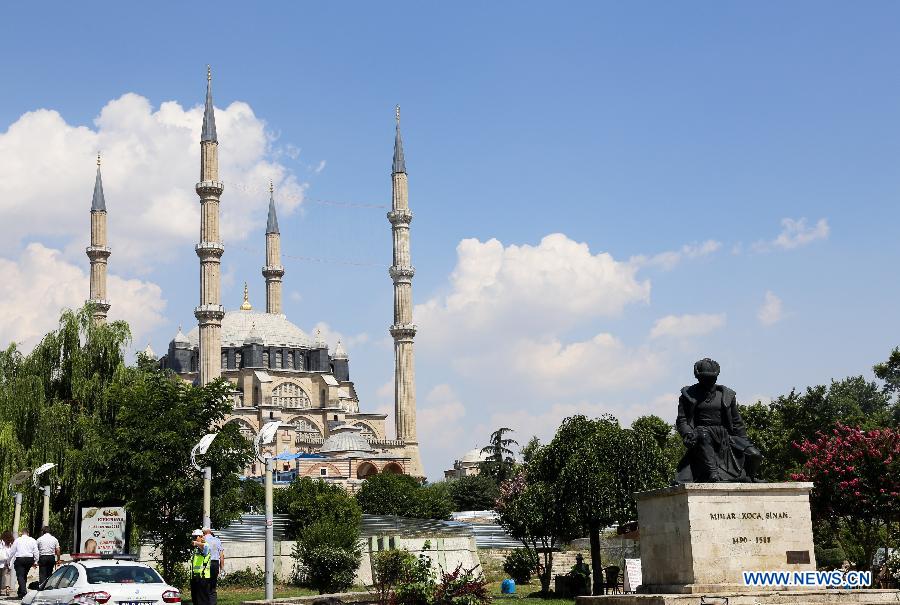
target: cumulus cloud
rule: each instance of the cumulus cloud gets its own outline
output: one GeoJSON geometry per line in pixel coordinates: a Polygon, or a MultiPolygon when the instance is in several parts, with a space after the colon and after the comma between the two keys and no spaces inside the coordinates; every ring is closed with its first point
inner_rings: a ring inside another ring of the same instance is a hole
{"type": "Polygon", "coordinates": [[[365,332],[354,335],[347,335],[335,330],[327,322],[318,322],[313,327],[309,334],[314,337],[317,331],[321,332],[321,336],[328,345],[332,353],[339,339],[348,355],[352,353],[350,348],[362,345],[369,341],[369,335],[365,332]]]}
{"type": "Polygon", "coordinates": [[[781,222],[782,230],[776,238],[770,241],[757,242],[752,248],[756,251],[766,251],[774,248],[788,250],[804,246],[818,240],[827,239],[830,234],[830,229],[827,219],[821,218],[812,226],[808,225],[806,218],[795,219],[789,218],[783,218],[781,222]]]}
{"type": "Polygon", "coordinates": [[[782,300],[771,291],[766,291],[763,303],[758,311],[758,318],[760,323],[765,326],[770,326],[775,324],[782,320],[784,316],[783,305],[782,300]]]}
{"type": "Polygon", "coordinates": [[[417,429],[420,442],[428,443],[429,448],[437,448],[451,450],[458,448],[459,443],[464,437],[464,429],[460,422],[466,416],[466,409],[451,386],[444,383],[435,386],[429,390],[424,399],[417,406],[417,429]]]}
{"type": "MultiPolygon", "coordinates": [[[[110,245],[113,249],[111,269],[118,263],[133,269],[182,256],[177,252],[198,238],[199,204],[193,188],[199,173],[199,139],[203,111],[199,104],[188,109],[171,100],[155,107],[143,96],[128,93],[104,105],[91,127],[71,125],[56,111],[44,108],[21,115],[0,137],[0,254],[16,254],[20,242],[54,237],[69,258],[82,254],[89,237],[87,225],[94,178],[94,158],[98,149],[103,153],[103,179],[108,211],[110,245]]],[[[242,239],[259,229],[265,219],[268,180],[273,179],[278,189],[279,211],[289,214],[301,203],[305,187],[275,157],[273,137],[247,103],[236,102],[215,111],[220,145],[220,179],[226,184],[221,206],[222,236],[225,241],[242,239]]]]}
{"type": "Polygon", "coordinates": [[[687,244],[677,250],[671,251],[667,251],[650,256],[641,255],[633,257],[630,262],[639,267],[655,267],[665,270],[669,270],[673,269],[684,260],[689,260],[707,256],[716,252],[722,247],[722,243],[714,240],[708,240],[701,243],[687,244]]]}
{"type": "MultiPolygon", "coordinates": [[[[26,350],[32,348],[44,334],[57,327],[60,313],[65,308],[80,308],[89,294],[89,282],[87,269],[66,260],[61,252],[38,243],[30,243],[17,258],[0,258],[0,273],[4,280],[4,295],[0,300],[0,342],[17,342],[26,350]]],[[[145,336],[162,323],[165,304],[161,290],[156,284],[136,279],[124,279],[111,273],[108,277],[108,296],[113,304],[109,313],[110,320],[123,319],[130,324],[135,345],[143,344],[145,336]]]]}
{"type": "Polygon", "coordinates": [[[551,329],[571,325],[587,318],[618,315],[629,304],[650,302],[650,282],[637,279],[635,265],[617,261],[607,253],[592,254],[587,244],[576,242],[559,233],[545,236],[538,245],[504,245],[495,238],[484,242],[475,239],[464,239],[457,247],[457,264],[450,278],[450,292],[445,296],[435,297],[415,308],[416,322],[423,326],[423,342],[470,336],[473,331],[485,329],[496,330],[501,326],[532,324],[533,329],[551,329]]]}
{"type": "Polygon", "coordinates": [[[669,315],[661,318],[656,321],[650,333],[650,339],[656,339],[665,337],[684,338],[705,335],[723,327],[726,322],[726,313],[718,314],[699,314],[669,315]]]}

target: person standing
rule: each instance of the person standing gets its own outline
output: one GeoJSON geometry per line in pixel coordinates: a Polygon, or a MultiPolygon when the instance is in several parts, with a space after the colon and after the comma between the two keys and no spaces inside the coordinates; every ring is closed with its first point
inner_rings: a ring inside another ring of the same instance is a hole
{"type": "Polygon", "coordinates": [[[11,549],[14,539],[12,532],[8,530],[0,534],[0,595],[5,596],[9,596],[11,583],[10,572],[12,564],[10,557],[11,553],[11,549]]]}
{"type": "Polygon", "coordinates": [[[203,528],[205,543],[210,547],[210,570],[209,593],[210,605],[217,605],[217,579],[224,566],[224,548],[220,539],[212,532],[211,528],[203,528]]]}
{"type": "Polygon", "coordinates": [[[52,535],[50,526],[44,526],[42,529],[42,535],[36,540],[39,556],[38,560],[39,572],[39,582],[42,583],[52,574],[59,560],[61,552],[58,540],[52,535]]]}
{"type": "Polygon", "coordinates": [[[192,539],[191,578],[190,585],[192,605],[210,605],[210,592],[209,588],[211,572],[211,562],[210,547],[205,542],[203,531],[197,529],[192,532],[192,539]]]}
{"type": "Polygon", "coordinates": [[[20,599],[27,594],[27,577],[29,570],[33,567],[37,567],[39,556],[38,552],[37,541],[31,537],[27,529],[23,529],[13,543],[11,549],[11,553],[8,558],[13,562],[13,566],[17,579],[18,587],[17,594],[20,599]]]}

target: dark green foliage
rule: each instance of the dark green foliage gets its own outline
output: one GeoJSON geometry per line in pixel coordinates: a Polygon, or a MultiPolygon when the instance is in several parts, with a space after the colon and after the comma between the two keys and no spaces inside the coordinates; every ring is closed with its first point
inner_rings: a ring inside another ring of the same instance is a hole
{"type": "Polygon", "coordinates": [[[424,486],[408,475],[384,473],[369,477],[363,484],[356,496],[357,501],[365,514],[392,515],[414,518],[448,519],[453,509],[453,504],[447,484],[443,482],[424,486]]]}
{"type": "Polygon", "coordinates": [[[499,494],[498,486],[492,478],[478,474],[466,476],[446,482],[453,505],[455,511],[488,510],[493,509],[499,494]]]}
{"type": "Polygon", "coordinates": [[[297,479],[285,488],[276,490],[274,496],[274,508],[276,513],[288,516],[287,535],[295,540],[307,526],[318,520],[331,520],[355,529],[357,533],[361,517],[361,511],[356,501],[345,492],[340,486],[327,483],[323,480],[305,477],[297,479]]]}
{"type": "Polygon", "coordinates": [[[534,551],[523,548],[512,550],[506,555],[504,560],[503,569],[518,585],[523,585],[529,583],[532,575],[537,571],[539,561],[534,551]]]}
{"type": "Polygon", "coordinates": [[[512,477],[515,471],[515,454],[511,447],[519,445],[516,440],[504,436],[515,431],[506,427],[500,427],[490,435],[490,444],[482,448],[481,452],[487,454],[489,458],[480,464],[480,472],[486,476],[491,477],[498,485],[512,477]]]}
{"type": "MultiPolygon", "coordinates": [[[[246,512],[259,512],[263,511],[265,503],[265,487],[259,482],[251,480],[245,480],[241,482],[240,498],[242,509],[246,512]]],[[[285,490],[278,490],[279,493],[285,490]]]]}
{"type": "Polygon", "coordinates": [[[401,549],[391,549],[378,552],[372,554],[372,565],[374,588],[379,597],[379,603],[386,604],[390,599],[396,586],[400,583],[406,581],[408,572],[417,562],[417,558],[408,551],[401,549]]]}
{"type": "Polygon", "coordinates": [[[522,458],[523,464],[527,465],[531,460],[536,452],[540,447],[540,441],[537,436],[532,436],[526,444],[521,448],[520,453],[522,458]]]}
{"type": "Polygon", "coordinates": [[[352,586],[360,559],[360,552],[326,544],[308,545],[301,541],[295,546],[295,556],[302,561],[304,572],[301,580],[304,584],[316,589],[322,594],[336,593],[345,591],[352,586]]]}
{"type": "Polygon", "coordinates": [[[392,605],[432,605],[436,586],[432,569],[432,563],[430,558],[424,555],[406,560],[401,580],[395,586],[393,597],[391,601],[392,605]]]}
{"type": "MultiPolygon", "coordinates": [[[[165,579],[174,576],[176,566],[187,560],[190,550],[189,533],[198,526],[202,515],[202,482],[190,462],[190,450],[201,436],[220,424],[232,407],[228,396],[231,386],[226,380],[218,380],[203,387],[195,387],[170,374],[160,371],[146,372],[130,367],[108,390],[108,395],[120,404],[114,433],[104,439],[104,452],[113,473],[98,469],[106,497],[123,497],[135,523],[145,535],[158,543],[161,570],[165,579]]],[[[240,483],[236,475],[251,461],[252,449],[233,424],[225,424],[201,463],[209,462],[213,472],[212,522],[215,527],[223,527],[243,512],[240,497],[240,483]]]]}
{"type": "Polygon", "coordinates": [[[265,573],[263,569],[258,566],[253,570],[248,568],[235,570],[219,577],[217,584],[221,587],[250,588],[258,588],[265,585],[265,573]]]}

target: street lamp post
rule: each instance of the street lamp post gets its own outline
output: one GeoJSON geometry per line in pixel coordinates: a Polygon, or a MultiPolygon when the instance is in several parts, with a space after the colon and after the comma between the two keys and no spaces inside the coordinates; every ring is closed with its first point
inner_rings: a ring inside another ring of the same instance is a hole
{"type": "Polygon", "coordinates": [[[280,421],[272,421],[264,425],[254,441],[257,459],[265,464],[265,593],[265,599],[271,601],[274,597],[274,536],[273,503],[273,483],[272,478],[273,464],[271,455],[262,453],[262,447],[272,442],[275,438],[278,430],[281,425],[280,421]]]}
{"type": "Polygon", "coordinates": [[[211,466],[206,466],[201,469],[197,460],[197,456],[204,455],[217,435],[217,433],[211,433],[204,436],[191,450],[191,462],[195,469],[203,473],[203,508],[202,529],[211,528],[211,466]]]}
{"type": "Polygon", "coordinates": [[[35,469],[32,476],[34,486],[39,490],[43,492],[42,523],[42,527],[50,525],[50,497],[51,487],[49,483],[45,486],[41,487],[39,481],[39,476],[57,466],[55,463],[46,463],[35,469]]]}
{"type": "Polygon", "coordinates": [[[25,470],[17,473],[10,479],[9,486],[10,490],[14,493],[14,502],[13,531],[14,537],[18,537],[20,523],[22,500],[22,494],[21,489],[16,488],[25,482],[31,475],[31,470],[25,470]]]}

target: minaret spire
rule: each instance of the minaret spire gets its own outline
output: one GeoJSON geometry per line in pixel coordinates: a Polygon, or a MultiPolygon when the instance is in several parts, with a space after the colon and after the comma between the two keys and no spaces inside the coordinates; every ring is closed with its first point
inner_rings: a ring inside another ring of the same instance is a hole
{"type": "Polygon", "coordinates": [[[274,199],[274,186],[270,179],[269,191],[270,195],[266,234],[266,263],[261,270],[266,282],[266,312],[273,314],[282,314],[282,279],[285,272],[280,260],[280,233],[278,225],[274,199]]]}
{"type": "Polygon", "coordinates": [[[86,249],[86,253],[90,261],[90,297],[88,301],[93,307],[93,318],[96,323],[105,323],[110,304],[107,298],[107,262],[111,252],[107,244],[107,213],[101,175],[101,159],[99,151],[97,157],[97,169],[91,208],[90,229],[91,234],[90,245],[86,249]]]}
{"type": "Polygon", "coordinates": [[[393,263],[389,270],[394,285],[394,309],[393,322],[389,329],[394,341],[395,363],[395,419],[397,439],[405,442],[406,455],[410,459],[408,473],[413,476],[424,478],[418,446],[416,426],[416,404],[413,343],[417,328],[412,322],[412,280],[414,272],[410,257],[410,223],[413,216],[409,209],[408,198],[408,184],[400,130],[400,109],[397,105],[395,114],[397,123],[394,148],[392,178],[392,210],[386,214],[392,227],[393,245],[393,263]]]}
{"type": "Polygon", "coordinates": [[[223,185],[219,180],[218,167],[218,145],[211,88],[211,69],[207,65],[207,89],[201,137],[201,168],[200,179],[195,188],[201,204],[200,242],[194,247],[201,263],[200,304],[195,309],[195,316],[198,320],[200,336],[199,343],[199,382],[203,386],[221,376],[221,324],[225,309],[221,304],[220,265],[224,247],[220,240],[219,221],[219,208],[223,185]]]}

